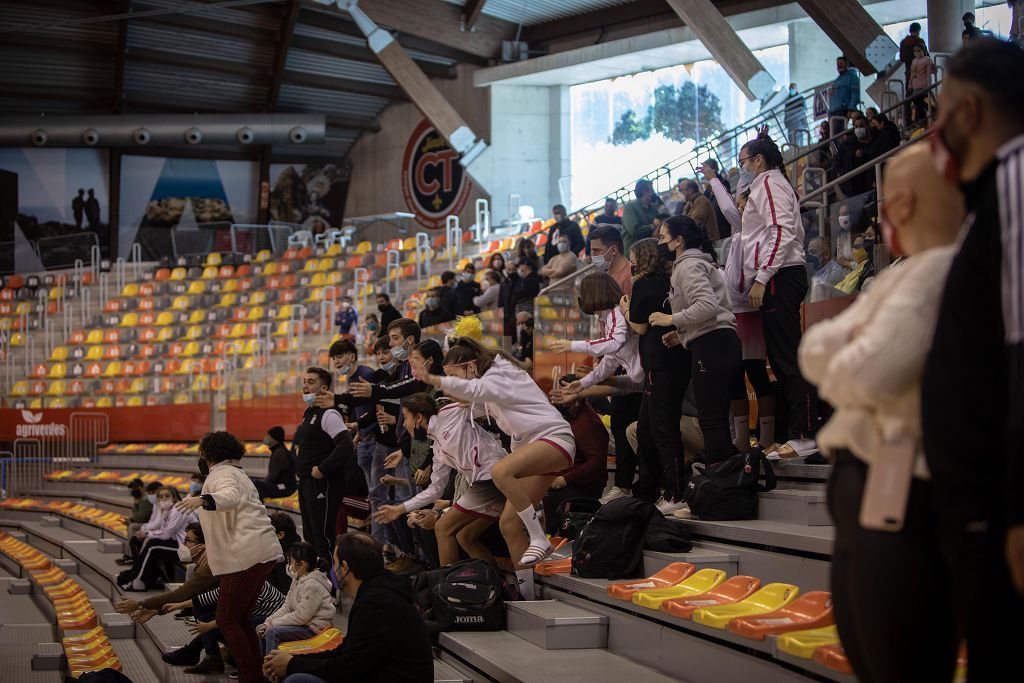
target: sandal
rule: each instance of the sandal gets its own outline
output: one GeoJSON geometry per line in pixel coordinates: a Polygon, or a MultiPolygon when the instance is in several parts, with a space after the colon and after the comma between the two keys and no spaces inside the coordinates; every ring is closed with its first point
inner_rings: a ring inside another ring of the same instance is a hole
{"type": "Polygon", "coordinates": [[[540,546],[531,544],[524,553],[519,562],[520,566],[524,568],[529,568],[542,561],[551,555],[554,549],[550,542],[545,541],[545,546],[540,546]]]}

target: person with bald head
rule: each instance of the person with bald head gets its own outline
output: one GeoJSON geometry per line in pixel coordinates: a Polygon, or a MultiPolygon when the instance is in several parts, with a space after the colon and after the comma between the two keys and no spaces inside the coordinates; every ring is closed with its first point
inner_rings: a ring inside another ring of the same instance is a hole
{"type": "Polygon", "coordinates": [[[881,211],[883,236],[894,253],[906,258],[881,272],[870,289],[839,315],[814,325],[804,334],[799,351],[800,370],[834,408],[830,421],[817,433],[818,446],[832,457],[833,469],[828,488],[828,503],[836,527],[830,576],[835,617],[845,652],[860,681],[951,681],[957,644],[949,596],[949,586],[939,546],[928,470],[923,460],[920,411],[922,374],[940,305],[935,292],[942,285],[955,251],[954,245],[965,211],[961,192],[937,173],[926,145],[918,144],[895,156],[885,170],[881,211]],[[870,469],[895,464],[882,458],[905,458],[905,480],[896,482],[907,502],[902,528],[888,532],[862,526],[861,517],[870,469]],[[892,609],[893,605],[914,606],[908,609],[892,609]]]}

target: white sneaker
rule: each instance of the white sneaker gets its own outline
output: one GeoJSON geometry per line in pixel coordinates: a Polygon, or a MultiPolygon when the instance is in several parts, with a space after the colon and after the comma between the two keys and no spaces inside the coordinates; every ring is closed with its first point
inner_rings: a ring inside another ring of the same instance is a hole
{"type": "Polygon", "coordinates": [[[778,447],[777,451],[766,454],[766,458],[771,461],[775,461],[783,459],[803,458],[819,451],[814,439],[793,439],[778,447]]]}
{"type": "Polygon", "coordinates": [[[664,500],[657,505],[657,510],[666,516],[671,515],[677,511],[684,508],[688,508],[688,504],[682,501],[669,501],[664,500]]]}
{"type": "Polygon", "coordinates": [[[618,498],[630,496],[631,494],[630,489],[625,489],[615,486],[614,486],[603,496],[598,500],[602,505],[618,498]]]}

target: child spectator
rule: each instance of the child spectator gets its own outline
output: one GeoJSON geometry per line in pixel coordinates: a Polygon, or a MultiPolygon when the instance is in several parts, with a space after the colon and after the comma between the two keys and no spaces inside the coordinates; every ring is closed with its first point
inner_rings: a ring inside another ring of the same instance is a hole
{"type": "Polygon", "coordinates": [[[356,340],[353,331],[358,322],[358,315],[354,307],[350,297],[343,297],[340,305],[340,309],[335,316],[335,323],[338,327],[338,331],[342,339],[356,340]]]}
{"type": "Polygon", "coordinates": [[[317,562],[317,552],[311,544],[300,542],[291,546],[286,553],[289,574],[292,578],[292,583],[283,604],[256,628],[256,633],[264,639],[263,655],[275,650],[280,642],[305,639],[311,637],[332,623],[336,608],[331,597],[331,582],[325,573],[316,570],[317,562]]]}

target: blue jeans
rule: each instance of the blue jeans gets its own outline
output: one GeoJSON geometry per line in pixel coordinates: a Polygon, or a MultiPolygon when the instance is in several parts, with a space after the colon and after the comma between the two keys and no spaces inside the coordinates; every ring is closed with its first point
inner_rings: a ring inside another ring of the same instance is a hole
{"type": "Polygon", "coordinates": [[[298,674],[293,674],[284,679],[282,683],[330,683],[324,679],[305,673],[300,673],[298,674]]]}
{"type": "MultiPolygon", "coordinates": [[[[371,512],[374,508],[372,495],[374,489],[373,468],[374,457],[377,447],[376,441],[372,438],[367,439],[363,438],[356,448],[356,456],[358,465],[366,477],[368,490],[372,494],[367,494],[371,507],[371,512]]],[[[382,546],[385,541],[383,525],[373,521],[371,513],[371,537],[382,546]]],[[[379,481],[380,473],[375,480],[379,481]]]]}
{"type": "Polygon", "coordinates": [[[306,626],[283,625],[281,626],[274,626],[268,629],[264,637],[263,654],[265,656],[271,651],[277,648],[280,643],[284,642],[308,639],[316,635],[314,631],[306,626]]]}
{"type": "MultiPolygon", "coordinates": [[[[382,505],[402,503],[413,496],[411,486],[394,486],[394,495],[390,495],[391,487],[380,484],[380,480],[384,473],[384,461],[395,449],[377,443],[371,464],[369,498],[372,513],[382,505]]],[[[407,554],[415,553],[412,533],[403,518],[382,526],[384,539],[407,554]]],[[[402,459],[394,469],[394,476],[407,479],[411,477],[406,459],[402,459]]]]}

